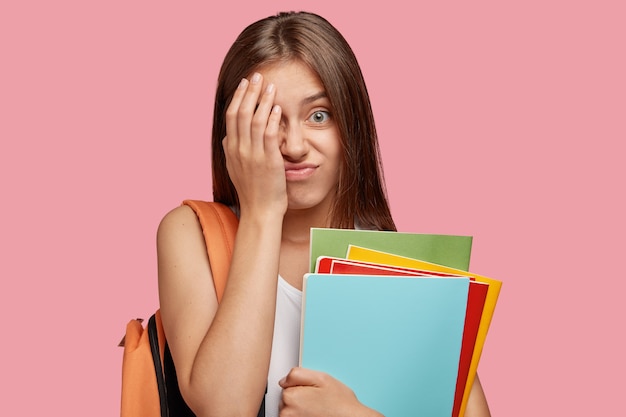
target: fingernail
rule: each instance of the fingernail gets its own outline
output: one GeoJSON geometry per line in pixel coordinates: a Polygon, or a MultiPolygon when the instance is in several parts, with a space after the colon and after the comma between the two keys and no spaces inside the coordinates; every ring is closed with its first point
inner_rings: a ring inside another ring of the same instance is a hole
{"type": "Polygon", "coordinates": [[[246,78],[243,78],[240,82],[238,86],[238,88],[243,88],[247,85],[248,81],[246,78]]]}
{"type": "Polygon", "coordinates": [[[251,83],[255,84],[259,82],[261,78],[261,75],[258,73],[254,73],[251,79],[251,83]]]}
{"type": "Polygon", "coordinates": [[[281,111],[281,107],[278,105],[274,105],[272,109],[272,112],[275,113],[279,113],[281,111]]]}
{"type": "Polygon", "coordinates": [[[266,89],[266,93],[271,93],[274,89],[274,85],[271,83],[267,85],[266,89]]]}

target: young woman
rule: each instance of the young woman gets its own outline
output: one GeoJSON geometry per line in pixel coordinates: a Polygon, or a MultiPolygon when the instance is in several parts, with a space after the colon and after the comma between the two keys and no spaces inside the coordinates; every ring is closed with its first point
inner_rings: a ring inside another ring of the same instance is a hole
{"type": "MultiPolygon", "coordinates": [[[[197,416],[256,416],[264,397],[267,416],[381,416],[358,401],[351,389],[330,375],[298,367],[302,275],[308,271],[310,227],[358,228],[395,230],[385,194],[377,138],[369,97],[357,60],[344,38],[328,21],[316,15],[302,12],[278,14],[252,24],[242,32],[226,55],[218,80],[212,135],[213,200],[229,205],[240,216],[227,286],[218,308],[201,227],[193,211],[184,205],[166,214],[158,229],[159,290],[162,319],[178,375],[179,387],[187,403],[197,416]]],[[[472,391],[466,415],[490,415],[479,381],[472,391]]]]}

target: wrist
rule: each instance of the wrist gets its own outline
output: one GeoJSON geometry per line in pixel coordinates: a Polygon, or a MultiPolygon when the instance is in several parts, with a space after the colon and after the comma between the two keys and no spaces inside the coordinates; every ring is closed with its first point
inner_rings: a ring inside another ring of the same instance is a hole
{"type": "Polygon", "coordinates": [[[239,223],[240,227],[242,224],[257,228],[268,228],[277,227],[281,230],[284,217],[284,213],[281,210],[269,208],[264,209],[252,208],[247,208],[241,207],[239,215],[239,223]]]}

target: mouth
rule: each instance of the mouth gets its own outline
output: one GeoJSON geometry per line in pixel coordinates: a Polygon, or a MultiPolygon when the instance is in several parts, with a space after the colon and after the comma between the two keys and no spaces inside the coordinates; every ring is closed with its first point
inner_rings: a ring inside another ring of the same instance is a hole
{"type": "Polygon", "coordinates": [[[285,173],[287,181],[301,181],[310,178],[315,172],[318,166],[311,164],[289,164],[285,163],[285,173]]]}

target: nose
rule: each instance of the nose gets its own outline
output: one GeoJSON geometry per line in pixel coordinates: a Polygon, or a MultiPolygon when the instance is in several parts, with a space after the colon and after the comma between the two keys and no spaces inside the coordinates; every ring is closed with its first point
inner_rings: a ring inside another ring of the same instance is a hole
{"type": "Polygon", "coordinates": [[[280,150],[284,158],[289,160],[296,161],[304,159],[308,152],[309,148],[308,142],[305,136],[305,133],[301,126],[295,125],[288,126],[282,125],[280,131],[281,133],[280,150]]]}

